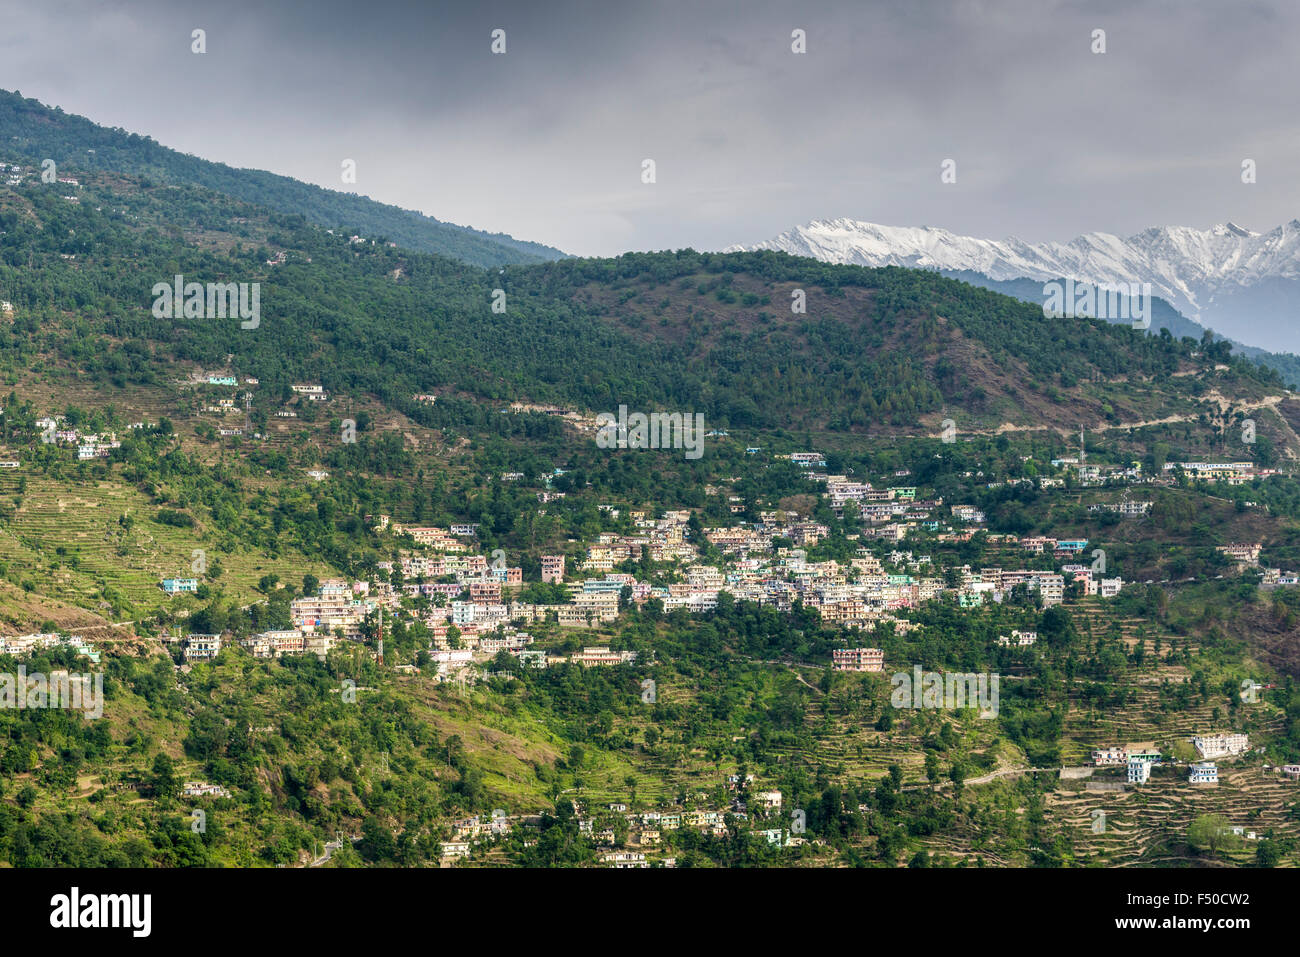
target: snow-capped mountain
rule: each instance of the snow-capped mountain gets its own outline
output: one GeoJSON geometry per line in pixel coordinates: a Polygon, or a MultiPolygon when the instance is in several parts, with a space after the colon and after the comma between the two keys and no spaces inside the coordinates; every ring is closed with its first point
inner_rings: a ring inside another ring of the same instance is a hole
{"type": "Polygon", "coordinates": [[[834,263],[938,269],[946,273],[972,272],[996,281],[1072,279],[1099,285],[1126,282],[1150,282],[1152,294],[1165,299],[1182,314],[1226,337],[1275,351],[1300,351],[1300,240],[1300,219],[1259,234],[1230,222],[1203,230],[1187,227],[1155,227],[1126,238],[1100,232],[1085,234],[1065,243],[1029,243],[1015,238],[992,240],[963,236],[934,227],[892,227],[846,219],[811,222],[751,247],[733,246],[724,251],[771,249],[834,263]]]}

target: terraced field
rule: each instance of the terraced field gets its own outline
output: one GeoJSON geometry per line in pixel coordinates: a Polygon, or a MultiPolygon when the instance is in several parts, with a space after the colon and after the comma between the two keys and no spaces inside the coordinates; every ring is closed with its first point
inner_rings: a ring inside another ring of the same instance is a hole
{"type": "MultiPolygon", "coordinates": [[[[7,578],[33,598],[82,607],[111,621],[140,618],[164,607],[183,608],[189,598],[167,599],[158,588],[162,577],[190,576],[195,549],[203,549],[208,566],[218,563],[224,571],[220,581],[227,594],[242,601],[254,600],[257,581],[269,572],[295,582],[306,572],[328,576],[329,568],[289,549],[274,561],[253,552],[232,548],[198,529],[176,528],[149,520],[155,509],[144,495],[129,486],[106,481],[87,480],[75,483],[31,482],[26,492],[18,492],[22,473],[6,472],[0,479],[0,502],[19,503],[8,518],[0,521],[0,562],[7,566],[7,578]]],[[[4,596],[0,592],[0,614],[10,618],[4,596]]]]}
{"type": "MultiPolygon", "coordinates": [[[[1187,830],[1195,816],[1220,813],[1233,825],[1263,835],[1300,839],[1300,820],[1291,812],[1300,800],[1300,782],[1289,780],[1275,770],[1264,771],[1259,761],[1233,764],[1219,762],[1220,783],[1216,785],[1189,785],[1184,767],[1153,773],[1147,785],[1133,786],[1122,792],[1099,792],[1076,788],[1059,788],[1048,798],[1048,816],[1069,833],[1080,862],[1109,866],[1166,866],[1183,862],[1205,864],[1206,858],[1191,858],[1185,845],[1187,830]],[[1098,812],[1104,814],[1104,832],[1094,831],[1098,812]]],[[[1247,864],[1254,852],[1254,842],[1242,841],[1240,846],[1217,858],[1247,864]]]]}

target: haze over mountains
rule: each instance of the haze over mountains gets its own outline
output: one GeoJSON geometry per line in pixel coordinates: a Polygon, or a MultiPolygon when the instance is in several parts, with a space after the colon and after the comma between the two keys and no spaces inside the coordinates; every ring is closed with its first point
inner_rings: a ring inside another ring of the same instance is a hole
{"type": "Polygon", "coordinates": [[[1028,243],[1018,239],[994,240],[959,235],[934,227],[892,227],[848,219],[815,220],[753,246],[730,246],[726,251],[775,249],[832,263],[936,269],[946,273],[974,273],[995,281],[1073,279],[1093,283],[1150,282],[1153,294],[1166,300],[1183,315],[1227,338],[1276,352],[1300,352],[1300,328],[1294,323],[1296,298],[1300,293],[1300,220],[1293,220],[1261,234],[1230,222],[1202,230],[1176,226],[1153,227],[1126,238],[1100,232],[1088,233],[1067,242],[1028,243]]]}

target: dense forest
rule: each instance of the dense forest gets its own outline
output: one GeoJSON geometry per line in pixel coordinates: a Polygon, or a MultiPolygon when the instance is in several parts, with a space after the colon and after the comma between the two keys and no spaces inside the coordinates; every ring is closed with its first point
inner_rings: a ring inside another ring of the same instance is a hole
{"type": "Polygon", "coordinates": [[[595,412],[627,406],[702,411],[710,427],[805,428],[863,431],[884,426],[918,429],[923,417],[956,412],[993,419],[1032,420],[1071,395],[1101,415],[1119,419],[1113,383],[1119,379],[1148,382],[1146,405],[1157,404],[1162,392],[1185,397],[1187,384],[1171,377],[1181,368],[1230,362],[1234,376],[1277,388],[1277,373],[1229,354],[1228,343],[1148,335],[1095,320],[1049,323],[1029,304],[932,274],[909,270],[829,266],[774,253],[720,255],[682,251],[482,270],[453,260],[331,234],[299,216],[268,213],[199,187],[125,186],[94,176],[73,204],[57,187],[36,185],[0,198],[0,288],[19,312],[0,333],[0,354],[17,363],[36,349],[108,386],[161,385],[178,362],[209,368],[231,366],[262,381],[259,403],[287,395],[291,383],[316,381],[332,393],[372,396],[427,426],[450,414],[412,401],[416,393],[462,394],[479,400],[552,402],[595,412]],[[235,321],[154,317],[152,288],[178,275],[200,283],[259,283],[262,320],[254,331],[235,321]],[[807,312],[791,312],[792,289],[805,293],[807,312]],[[1037,390],[1053,400],[1034,408],[1029,397],[1037,390]]]}

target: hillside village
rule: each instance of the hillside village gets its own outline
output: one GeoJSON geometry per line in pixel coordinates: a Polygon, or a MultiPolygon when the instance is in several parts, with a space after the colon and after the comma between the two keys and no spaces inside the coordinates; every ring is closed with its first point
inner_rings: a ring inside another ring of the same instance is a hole
{"type": "MultiPolygon", "coordinates": [[[[616,499],[596,506],[605,530],[537,555],[530,576],[502,550],[482,546],[479,523],[419,524],[380,512],[361,516],[385,554],[367,576],[317,578],[288,602],[288,619],[277,627],[210,633],[184,627],[186,616],[211,591],[211,576],[177,565],[156,582],[176,621],[154,640],[181,674],[237,659],[282,660],[309,655],[326,664],[334,653],[356,650],[393,675],[427,678],[458,693],[502,687],[524,672],[566,668],[651,668],[656,657],[627,647],[617,629],[631,611],[707,620],[721,608],[745,603],[783,613],[811,613],[842,637],[818,663],[836,673],[882,677],[909,670],[913,662],[894,660],[872,641],[881,632],[924,640],[926,609],[940,605],[970,616],[986,609],[1009,609],[1014,621],[989,640],[1021,672],[1038,660],[1040,615],[1056,606],[1114,602],[1133,584],[1108,564],[1104,543],[1068,531],[1019,534],[993,531],[976,494],[1021,488],[1072,500],[1089,519],[1137,526],[1149,520],[1158,495],[1171,489],[1259,486],[1287,473],[1248,462],[1206,459],[1162,463],[1153,469],[1065,455],[1041,462],[1021,455],[1021,475],[1000,477],[970,468],[954,476],[966,491],[945,501],[903,468],[868,479],[830,470],[826,453],[745,446],[747,468],[794,467],[816,497],[793,508],[748,499],[723,482],[705,488],[731,518],[706,520],[698,508],[653,509],[616,499]],[[396,627],[423,636],[413,653],[397,654],[383,639],[396,627]],[[984,562],[953,561],[963,546],[978,542],[984,562]]],[[[821,853],[822,837],[807,833],[772,781],[756,784],[727,781],[725,801],[714,790],[662,800],[651,810],[573,800],[577,828],[598,848],[597,863],[611,868],[674,867],[681,843],[665,838],[679,828],[721,842],[743,833],[784,854],[821,853]]],[[[1084,780],[1089,793],[1113,794],[1172,784],[1194,789],[1218,788],[1222,763],[1247,756],[1246,735],[1211,724],[1197,726],[1192,761],[1172,741],[1116,746],[1096,734],[1088,767],[1061,767],[1062,780],[1084,780]]],[[[182,383],[199,432],[214,441],[268,442],[247,411],[260,380],[228,370],[195,372],[182,383]]],[[[170,423],[142,418],[116,431],[71,424],[63,413],[33,419],[25,447],[111,467],[130,458],[134,442],[155,440],[170,423]]],[[[525,855],[536,838],[537,814],[504,814],[443,820],[442,864],[491,862],[502,852],[525,855]]],[[[537,517],[583,493],[567,481],[572,468],[565,462],[532,477],[521,471],[500,472],[500,483],[530,491],[537,517]]],[[[1235,574],[1255,573],[1261,591],[1297,585],[1300,578],[1286,567],[1261,567],[1262,541],[1236,541],[1211,548],[1235,574]]],[[[20,658],[61,646],[92,659],[100,654],[84,638],[43,633],[8,638],[4,652],[20,658]]],[[[323,385],[294,383],[274,417],[283,422],[332,399],[323,385]]],[[[504,414],[548,416],[587,436],[594,421],[562,407],[513,403],[504,414]]],[[[193,780],[184,787],[188,798],[230,800],[223,786],[193,780]]],[[[316,466],[302,472],[317,484],[330,482],[333,470],[316,466]]],[[[0,466],[24,473],[21,455],[9,451],[0,466]]],[[[434,408],[438,395],[416,393],[411,401],[434,408]]],[[[1285,764],[1272,773],[1295,780],[1297,765],[1285,764]]],[[[712,430],[710,441],[730,443],[728,430],[712,430]]]]}
{"type": "MultiPolygon", "coordinates": [[[[0,442],[4,656],[60,674],[91,665],[114,676],[114,728],[52,743],[33,727],[0,754],[15,781],[6,802],[25,823],[72,815],[103,835],[143,814],[160,835],[182,800],[231,828],[186,850],[198,859],[281,865],[578,863],[614,868],[805,863],[977,866],[1182,860],[1187,815],[1224,812],[1235,834],[1286,856],[1299,819],[1288,681],[1300,553],[1291,543],[1300,402],[1280,382],[1212,341],[1194,343],[1079,326],[1086,342],[1066,355],[1033,313],[937,276],[810,267],[767,255],[721,261],[694,252],[482,274],[411,254],[373,230],[265,220],[241,206],[229,232],[208,229],[216,214],[179,227],[211,277],[265,283],[266,303],[315,303],[321,287],[339,281],[339,300],[311,320],[281,313],[253,336],[203,320],[151,322],[138,277],[171,279],[184,244],[109,271],[82,247],[49,249],[49,276],[94,305],[49,307],[20,272],[0,287],[0,324],[16,348],[52,351],[39,375],[14,364],[0,442]],[[609,387],[621,379],[656,403],[710,396],[703,458],[601,443],[609,387]],[[895,678],[1001,679],[1002,708],[892,699],[895,678]],[[645,376],[640,350],[650,344],[687,385],[645,376]],[[777,308],[797,286],[814,304],[806,321],[777,308]],[[498,283],[510,293],[506,314],[485,311],[498,283]],[[1112,830],[1094,832],[1086,815],[1104,810],[1112,830]],[[924,363],[908,359],[911,338],[927,343],[924,363]],[[334,704],[382,700],[384,714],[334,704]],[[1243,676],[1269,682],[1247,699],[1243,676]]],[[[167,219],[172,187],[145,186],[109,205],[112,185],[88,170],[43,192],[31,162],[0,173],[16,181],[6,225],[36,248],[64,225],[123,239],[167,219]]]]}
{"type": "MultiPolygon", "coordinates": [[[[829,526],[783,510],[761,511],[756,521],[708,527],[690,509],[659,512],[603,504],[599,509],[611,520],[626,518],[632,533],[602,532],[584,547],[540,556],[540,585],[557,589],[563,600],[527,601],[523,569],[477,548],[477,523],[426,526],[397,523],[384,514],[369,517],[375,531],[392,541],[396,559],[377,563],[378,576],[368,579],[327,578],[289,604],[291,626],[244,634],[165,633],[160,640],[183,672],[229,653],[267,659],[310,654],[325,662],[333,650],[351,643],[364,647],[378,664],[460,688],[513,678],[515,670],[574,665],[585,668],[636,665],[639,654],[598,643],[556,652],[554,636],[569,631],[582,635],[614,624],[625,611],[655,605],[662,614],[710,615],[724,601],[813,611],[846,636],[828,662],[833,671],[881,675],[910,666],[854,641],[882,626],[903,635],[922,627],[908,617],[931,601],[973,610],[990,603],[1025,607],[1024,625],[997,636],[996,645],[1023,653],[1037,644],[1036,609],[1051,609],[1070,598],[1108,600],[1122,594],[1125,582],[1090,560],[1088,539],[989,534],[980,508],[921,497],[913,485],[880,486],[814,471],[825,460],[817,453],[793,453],[787,458],[808,472],[838,522],[848,514],[861,523],[856,556],[845,562],[808,558],[831,533],[829,526]],[[968,541],[978,531],[999,554],[1022,559],[1020,567],[937,566],[931,556],[898,546],[920,531],[948,543],[968,541]],[[412,660],[385,660],[384,629],[398,623],[426,628],[427,644],[412,660]],[[649,578],[621,569],[645,562],[656,570],[649,578]],[[535,625],[552,637],[538,641],[535,625]]],[[[806,842],[800,826],[792,830],[779,791],[753,791],[733,776],[727,804],[690,803],[676,810],[630,811],[622,804],[588,812],[576,801],[577,827],[604,849],[599,861],[610,868],[674,866],[675,857],[663,850],[662,833],[685,827],[720,838],[741,827],[775,848],[798,848],[806,842]]],[[[1039,480],[1049,490],[1069,482],[1126,491],[1121,501],[1092,503],[1087,509],[1140,521],[1152,502],[1127,497],[1129,487],[1169,485],[1171,477],[1147,478],[1138,468],[1083,473],[1073,461],[1052,462],[1062,477],[1039,480]]],[[[441,852],[445,865],[490,851],[517,827],[525,848],[536,817],[502,815],[454,820],[441,852]]],[[[1154,768],[1173,768],[1181,762],[1151,745],[1108,746],[1099,741],[1092,753],[1093,769],[1121,769],[1126,787],[1147,786],[1154,768]]],[[[1200,760],[1184,762],[1189,787],[1218,784],[1218,762],[1250,751],[1246,734],[1207,731],[1189,739],[1200,760]]],[[[81,638],[44,634],[7,639],[2,652],[20,657],[61,643],[96,662],[100,654],[81,638]]],[[[203,586],[202,577],[175,576],[158,582],[167,597],[195,596],[203,586]]],[[[1257,564],[1261,546],[1237,543],[1217,548],[1241,569],[1257,564]]],[[[52,417],[37,423],[62,442],[88,444],[92,438],[64,428],[52,417]]],[[[1271,568],[1263,571],[1261,587],[1295,584],[1295,574],[1271,568]]],[[[222,797],[221,788],[192,781],[185,792],[196,797],[222,797]]],[[[1209,469],[1215,480],[1234,482],[1242,473],[1209,469]]],[[[1300,778],[1300,765],[1278,769],[1288,779],[1300,778]]]]}

